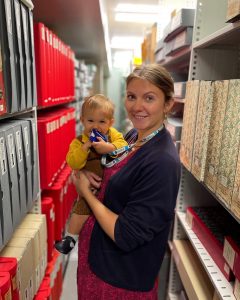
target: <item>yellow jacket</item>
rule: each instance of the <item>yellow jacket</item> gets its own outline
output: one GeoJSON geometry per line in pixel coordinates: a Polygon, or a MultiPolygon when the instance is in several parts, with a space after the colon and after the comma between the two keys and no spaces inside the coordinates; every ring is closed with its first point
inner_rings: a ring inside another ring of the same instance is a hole
{"type": "MultiPolygon", "coordinates": [[[[72,141],[69,147],[69,150],[66,157],[67,164],[74,170],[78,170],[84,168],[85,165],[90,151],[86,151],[82,149],[82,145],[87,141],[89,140],[89,137],[84,134],[82,134],[82,143],[76,138],[72,141]]],[[[122,133],[118,132],[115,128],[111,127],[110,126],[108,133],[108,141],[111,143],[118,149],[122,147],[127,145],[127,143],[124,139],[122,133]]]]}

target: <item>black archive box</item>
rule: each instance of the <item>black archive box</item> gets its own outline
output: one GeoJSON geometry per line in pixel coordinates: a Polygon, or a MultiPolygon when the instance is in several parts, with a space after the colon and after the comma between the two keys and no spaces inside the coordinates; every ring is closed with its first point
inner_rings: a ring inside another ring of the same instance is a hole
{"type": "Polygon", "coordinates": [[[15,44],[14,38],[14,34],[12,10],[12,0],[0,0],[0,34],[2,50],[3,68],[4,82],[6,101],[7,108],[7,112],[13,113],[18,111],[18,100],[17,87],[16,64],[15,55],[14,51],[15,49],[14,42],[15,44]]]}
{"type": "Polygon", "coordinates": [[[30,55],[29,45],[30,39],[28,32],[28,10],[29,10],[21,1],[20,5],[21,9],[21,16],[22,36],[22,45],[23,49],[24,65],[24,77],[26,96],[26,108],[28,108],[32,107],[32,95],[31,80],[31,76],[30,55]]]}
{"type": "Polygon", "coordinates": [[[37,99],[36,80],[36,71],[35,58],[34,39],[33,20],[33,14],[31,10],[29,8],[28,11],[28,23],[29,33],[30,43],[29,41],[30,49],[30,60],[31,78],[31,82],[32,100],[32,107],[37,106],[37,99]]]}
{"type": "Polygon", "coordinates": [[[1,130],[4,134],[3,136],[5,139],[6,151],[7,155],[7,159],[8,165],[7,163],[9,179],[10,193],[11,208],[12,218],[13,229],[15,229],[19,224],[21,220],[20,206],[19,187],[17,168],[17,163],[16,150],[14,138],[14,124],[10,123],[2,123],[1,126],[1,130]]]}
{"type": "Polygon", "coordinates": [[[26,188],[27,196],[27,209],[29,210],[31,209],[33,200],[32,195],[33,195],[32,190],[32,167],[31,148],[31,129],[30,124],[29,122],[25,120],[21,120],[21,127],[23,139],[24,158],[26,163],[25,165],[25,169],[24,173],[25,175],[25,179],[27,183],[27,190],[26,188]]]}
{"type": "Polygon", "coordinates": [[[6,147],[5,139],[5,135],[3,131],[0,130],[0,185],[0,221],[1,225],[0,244],[0,248],[2,248],[5,243],[9,240],[13,232],[13,228],[11,208],[10,188],[9,179],[9,174],[6,147]]]}
{"type": "Polygon", "coordinates": [[[22,38],[23,34],[22,33],[21,19],[20,4],[20,0],[13,0],[13,13],[14,19],[13,17],[16,35],[15,40],[15,48],[16,66],[17,84],[19,100],[19,111],[24,110],[26,107],[26,98],[25,88],[24,67],[24,62],[23,51],[22,42],[23,44],[22,38]]]}
{"type": "Polygon", "coordinates": [[[14,133],[14,138],[16,153],[17,165],[17,169],[19,188],[20,208],[21,219],[26,215],[28,211],[27,204],[27,185],[25,173],[24,174],[26,167],[26,162],[24,157],[24,153],[23,136],[21,125],[21,120],[14,120],[12,119],[8,121],[10,122],[14,125],[13,129],[14,133]]]}

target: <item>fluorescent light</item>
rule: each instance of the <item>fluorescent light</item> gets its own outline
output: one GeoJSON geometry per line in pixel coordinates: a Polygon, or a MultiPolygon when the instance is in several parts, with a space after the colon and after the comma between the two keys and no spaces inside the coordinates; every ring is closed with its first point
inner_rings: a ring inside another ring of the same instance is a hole
{"type": "Polygon", "coordinates": [[[113,36],[111,40],[111,48],[118,49],[135,49],[139,47],[143,41],[143,37],[141,36],[113,36]]]}
{"type": "Polygon", "coordinates": [[[152,14],[128,13],[116,13],[115,16],[115,21],[124,22],[141,23],[152,23],[152,24],[157,21],[158,17],[158,14],[152,14]]]}
{"type": "Polygon", "coordinates": [[[159,6],[157,5],[146,5],[136,4],[124,3],[120,3],[116,6],[115,11],[118,12],[124,13],[122,12],[129,13],[150,13],[157,14],[155,13],[159,10],[159,6]]]}

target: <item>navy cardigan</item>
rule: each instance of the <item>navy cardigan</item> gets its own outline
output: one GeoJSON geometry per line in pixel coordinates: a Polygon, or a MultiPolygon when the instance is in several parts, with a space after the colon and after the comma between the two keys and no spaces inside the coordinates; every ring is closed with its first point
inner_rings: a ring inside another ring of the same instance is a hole
{"type": "Polygon", "coordinates": [[[169,132],[165,128],[144,145],[133,155],[125,166],[121,170],[111,177],[107,187],[104,199],[104,204],[111,210],[119,215],[115,227],[115,243],[106,235],[97,222],[95,223],[91,238],[89,254],[89,262],[91,270],[100,278],[111,285],[129,290],[138,291],[148,291],[152,289],[160,268],[164,255],[167,243],[170,227],[174,216],[174,212],[180,179],[180,164],[179,157],[169,132]]]}

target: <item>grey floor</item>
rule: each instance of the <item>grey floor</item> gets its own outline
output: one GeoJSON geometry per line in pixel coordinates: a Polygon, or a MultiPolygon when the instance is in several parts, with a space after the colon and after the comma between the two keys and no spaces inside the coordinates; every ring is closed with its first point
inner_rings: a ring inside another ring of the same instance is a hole
{"type": "Polygon", "coordinates": [[[61,300],[77,300],[77,286],[76,281],[77,261],[77,253],[78,245],[76,244],[74,248],[71,252],[69,258],[69,259],[66,270],[64,276],[63,284],[63,288],[62,293],[61,300]]]}

